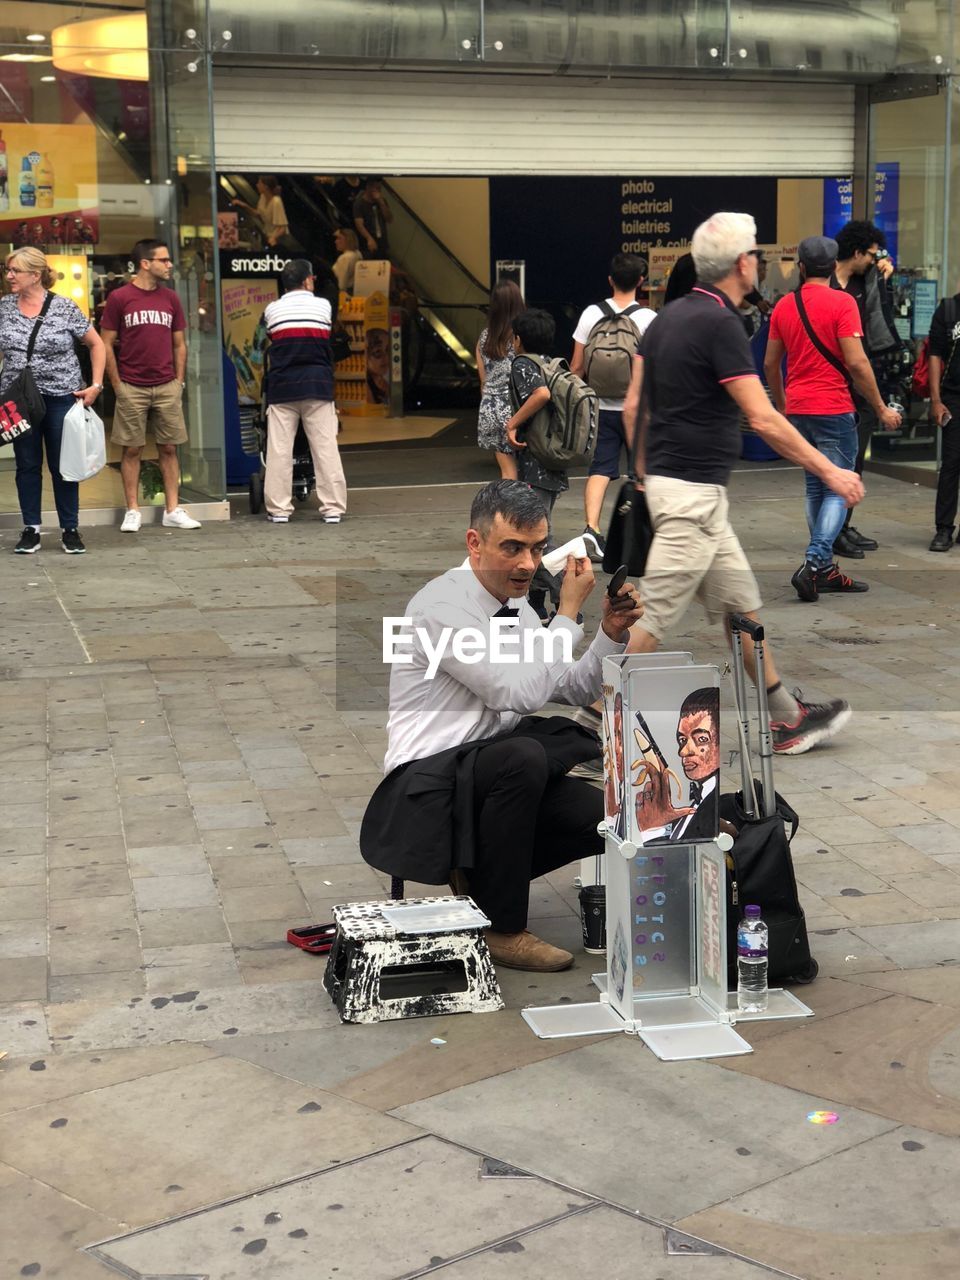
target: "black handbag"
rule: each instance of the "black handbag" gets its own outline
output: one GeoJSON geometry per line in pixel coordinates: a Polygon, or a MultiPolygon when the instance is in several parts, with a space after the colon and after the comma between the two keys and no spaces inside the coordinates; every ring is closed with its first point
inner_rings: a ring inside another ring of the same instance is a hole
{"type": "Polygon", "coordinates": [[[646,405],[646,387],[641,398],[630,461],[630,477],[622,486],[613,508],[606,538],[606,547],[601,569],[606,573],[613,574],[622,565],[626,563],[630,577],[642,577],[654,535],[654,531],[644,491],[636,487],[635,471],[637,446],[646,405]]]}
{"type": "Polygon", "coordinates": [[[2,415],[0,419],[0,444],[8,444],[28,433],[44,417],[46,410],[45,402],[38,388],[30,365],[39,329],[52,302],[53,294],[48,292],[40,312],[37,317],[27,345],[25,366],[9,385],[5,394],[2,415]],[[11,401],[17,413],[15,419],[6,407],[11,401]]]}

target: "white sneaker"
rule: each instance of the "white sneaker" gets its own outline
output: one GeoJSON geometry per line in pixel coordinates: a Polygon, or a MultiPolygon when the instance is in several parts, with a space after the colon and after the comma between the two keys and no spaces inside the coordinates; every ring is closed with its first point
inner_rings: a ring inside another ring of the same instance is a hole
{"type": "Polygon", "coordinates": [[[142,517],[138,509],[128,509],[125,514],[123,521],[120,528],[121,532],[136,532],[140,530],[142,522],[142,517]]]}
{"type": "Polygon", "coordinates": [[[189,516],[187,512],[181,507],[178,507],[171,512],[165,512],[162,519],[162,525],[165,527],[172,527],[184,529],[195,529],[201,527],[201,523],[189,516]]]}
{"type": "Polygon", "coordinates": [[[339,524],[341,521],[341,515],[337,514],[328,515],[324,514],[321,518],[325,524],[339,524]]]}
{"type": "Polygon", "coordinates": [[[269,522],[276,523],[289,523],[289,516],[285,515],[275,515],[268,512],[266,517],[269,522]]]}

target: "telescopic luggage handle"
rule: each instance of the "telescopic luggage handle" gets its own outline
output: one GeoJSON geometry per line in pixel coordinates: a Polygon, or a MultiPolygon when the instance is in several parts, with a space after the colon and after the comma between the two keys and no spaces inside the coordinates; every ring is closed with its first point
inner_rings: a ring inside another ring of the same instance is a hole
{"type": "Polygon", "coordinates": [[[741,737],[741,763],[745,804],[753,790],[752,771],[749,753],[749,720],[747,706],[742,633],[749,635],[753,643],[755,663],[758,717],[759,756],[763,795],[762,800],[764,816],[772,816],[776,811],[776,804],[773,774],[773,754],[767,694],[764,651],[764,627],[760,622],[735,614],[729,616],[734,660],[734,682],[741,737]]]}

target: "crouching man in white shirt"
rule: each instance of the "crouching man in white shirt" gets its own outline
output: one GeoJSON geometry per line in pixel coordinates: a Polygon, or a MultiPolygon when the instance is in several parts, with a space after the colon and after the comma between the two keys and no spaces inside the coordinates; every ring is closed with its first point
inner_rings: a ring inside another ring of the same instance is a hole
{"type": "Polygon", "coordinates": [[[548,522],[539,497],[522,481],[501,480],[482,487],[472,502],[465,563],[430,582],[408,604],[403,619],[384,619],[384,657],[392,663],[385,777],[371,799],[362,824],[360,847],[368,863],[393,875],[426,883],[463,885],[492,922],[486,938],[496,964],[533,971],[560,971],[573,963],[573,955],[534,936],[526,928],[530,880],[603,848],[596,828],[603,816],[603,792],[566,771],[597,753],[597,735],[566,718],[533,716],[549,701],[581,705],[600,696],[602,657],[624,651],[630,627],[643,615],[637,589],[625,583],[615,606],[604,594],[600,629],[583,655],[574,661],[573,649],[584,637],[577,616],[596,583],[589,559],[568,558],[557,614],[546,629],[527,601],[527,592],[548,540],[548,522]]]}

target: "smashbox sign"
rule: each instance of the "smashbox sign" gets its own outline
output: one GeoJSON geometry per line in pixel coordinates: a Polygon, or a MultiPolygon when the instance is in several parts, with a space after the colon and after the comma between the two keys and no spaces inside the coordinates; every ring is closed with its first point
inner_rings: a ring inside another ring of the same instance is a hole
{"type": "Polygon", "coordinates": [[[220,279],[248,279],[252,277],[279,279],[284,267],[294,259],[292,255],[271,250],[257,252],[243,249],[219,250],[220,279]]]}

